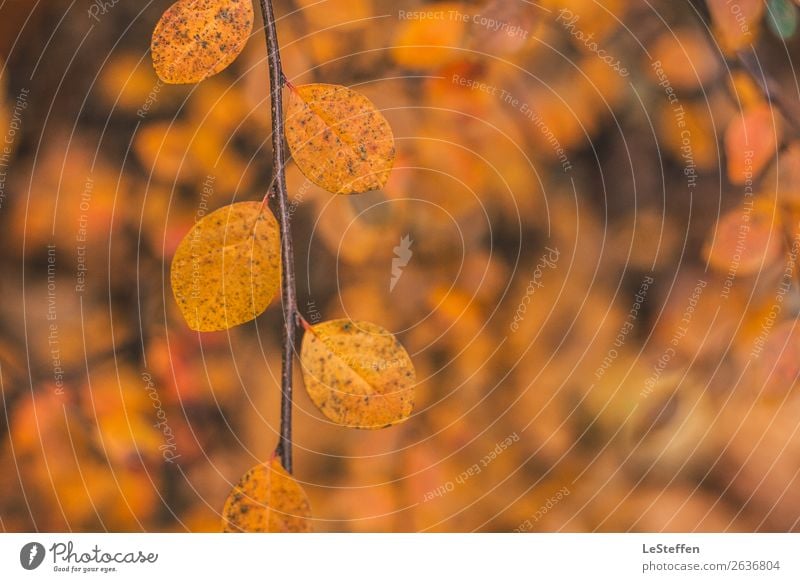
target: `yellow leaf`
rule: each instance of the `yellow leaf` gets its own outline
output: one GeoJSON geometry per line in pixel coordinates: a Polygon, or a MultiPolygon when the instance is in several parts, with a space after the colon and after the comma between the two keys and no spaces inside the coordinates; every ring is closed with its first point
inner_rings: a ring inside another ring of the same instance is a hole
{"type": "Polygon", "coordinates": [[[306,388],[313,402],[333,422],[354,428],[383,428],[406,420],[413,411],[415,372],[409,355],[392,334],[376,324],[341,319],[321,323],[307,328],[302,344],[301,357],[306,388]]]}
{"type": "Polygon", "coordinates": [[[219,331],[252,320],[266,309],[278,289],[280,280],[280,238],[279,227],[273,215],[259,202],[241,202],[219,209],[200,220],[180,243],[173,259],[171,273],[172,288],[179,307],[190,328],[197,331],[219,331]]]}
{"type": "Polygon", "coordinates": [[[153,64],[158,75],[164,82],[173,84],[196,83],[218,73],[228,67],[243,49],[252,30],[254,15],[251,0],[180,0],[167,9],[157,24],[152,37],[151,47],[153,64]]]}
{"type": "Polygon", "coordinates": [[[273,532],[288,533],[312,531],[310,506],[305,493],[298,483],[284,469],[277,458],[273,458],[270,462],[257,465],[249,470],[234,488],[225,503],[223,510],[223,532],[273,532]]]}
{"type": "Polygon", "coordinates": [[[388,179],[395,159],[394,139],[391,128],[385,118],[366,97],[343,86],[320,84],[289,87],[286,117],[286,138],[295,162],[307,178],[328,191],[339,194],[361,193],[382,188],[388,179]]]}

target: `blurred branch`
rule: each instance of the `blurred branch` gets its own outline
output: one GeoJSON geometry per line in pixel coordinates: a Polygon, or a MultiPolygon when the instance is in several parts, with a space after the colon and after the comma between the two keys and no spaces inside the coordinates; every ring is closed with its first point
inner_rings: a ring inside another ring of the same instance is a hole
{"type": "MultiPolygon", "coordinates": [[[[787,97],[779,83],[762,67],[754,46],[752,46],[750,51],[740,50],[735,53],[738,66],[749,75],[761,90],[767,101],[778,109],[797,137],[800,137],[800,121],[797,111],[789,104],[793,101],[787,97]]],[[[704,31],[715,45],[715,53],[726,66],[727,61],[720,51],[711,29],[711,16],[706,4],[705,0],[689,0],[695,15],[702,25],[704,31]]]]}
{"type": "Polygon", "coordinates": [[[283,123],[282,90],[286,80],[282,70],[281,60],[272,0],[259,0],[264,23],[270,80],[273,156],[273,182],[268,196],[274,213],[280,225],[281,238],[282,286],[281,293],[284,318],[281,388],[282,395],[280,433],[276,454],[280,456],[283,467],[290,473],[292,472],[292,371],[298,315],[294,266],[293,245],[291,236],[289,202],[285,174],[284,128],[283,123]]]}
{"type": "Polygon", "coordinates": [[[741,51],[737,52],[737,58],[743,70],[745,70],[760,88],[768,102],[775,105],[780,111],[787,122],[791,126],[794,133],[800,138],[800,122],[797,117],[797,113],[777,81],[766,73],[759,60],[754,48],[752,51],[741,51]]]}

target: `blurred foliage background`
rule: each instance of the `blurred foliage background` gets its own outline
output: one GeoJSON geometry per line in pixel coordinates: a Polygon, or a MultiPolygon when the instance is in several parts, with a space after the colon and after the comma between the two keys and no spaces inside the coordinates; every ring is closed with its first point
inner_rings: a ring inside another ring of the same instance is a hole
{"type": "MultiPolygon", "coordinates": [[[[388,118],[397,138],[398,162],[385,190],[354,197],[328,195],[289,167],[300,305],[308,321],[346,317],[379,322],[402,340],[418,369],[417,404],[411,420],[384,431],[355,431],[333,425],[320,416],[296,378],[295,474],[310,496],[317,531],[781,531],[798,529],[800,466],[796,249],[800,184],[796,60],[792,2],[740,2],[742,19],[726,20],[697,1],[563,0],[424,3],[381,0],[276,0],[285,72],[293,83],[326,82],[348,85],[366,94],[388,118]],[[412,256],[392,287],[392,262],[403,237],[410,237],[412,256]],[[786,107],[769,106],[758,79],[790,96],[786,107]],[[743,21],[749,27],[746,48],[737,45],[743,21]]],[[[0,528],[5,531],[219,531],[221,506],[238,476],[274,450],[278,425],[281,313],[275,305],[259,320],[223,333],[195,335],[180,317],[169,286],[169,263],[178,243],[198,218],[233,201],[261,199],[271,176],[267,65],[260,21],[243,55],[225,73],[192,87],[162,85],[149,59],[150,32],[170,1],[73,3],[8,0],[0,5],[3,100],[0,132],[1,342],[0,528]]]]}

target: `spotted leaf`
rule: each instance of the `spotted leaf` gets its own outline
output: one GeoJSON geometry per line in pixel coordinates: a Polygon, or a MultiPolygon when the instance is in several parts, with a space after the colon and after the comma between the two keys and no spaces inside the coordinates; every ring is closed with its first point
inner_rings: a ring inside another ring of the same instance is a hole
{"type": "Polygon", "coordinates": [[[151,45],[152,58],[155,70],[162,81],[172,84],[196,83],[220,72],[229,66],[242,51],[252,31],[254,14],[251,0],[180,0],[167,9],[157,24],[153,33],[151,45]]]}
{"type": "Polygon", "coordinates": [[[309,327],[303,337],[301,356],[305,386],[312,400],[325,416],[337,424],[358,428],[381,428],[402,422],[409,417],[413,409],[415,373],[410,357],[394,336],[378,325],[342,319],[325,322],[309,327]]]}
{"type": "Polygon", "coordinates": [[[288,88],[285,133],[294,161],[307,178],[330,192],[341,194],[361,193],[382,188],[388,179],[395,159],[394,137],[388,122],[366,97],[343,86],[320,84],[310,84],[288,88]]]}
{"type": "Polygon", "coordinates": [[[287,533],[312,532],[310,504],[304,491],[289,473],[283,468],[277,457],[269,462],[257,465],[249,470],[235,486],[226,501],[223,510],[223,532],[268,532],[287,533]]]}

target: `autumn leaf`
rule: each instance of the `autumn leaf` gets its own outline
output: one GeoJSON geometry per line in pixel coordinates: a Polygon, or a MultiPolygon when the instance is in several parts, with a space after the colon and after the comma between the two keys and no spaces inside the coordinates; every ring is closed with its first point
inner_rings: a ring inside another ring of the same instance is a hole
{"type": "Polygon", "coordinates": [[[708,7],[711,14],[715,30],[724,48],[733,51],[739,50],[754,43],[756,39],[758,23],[764,11],[764,0],[738,0],[734,6],[729,0],[707,0],[708,7]]]}
{"type": "MultiPolygon", "coordinates": [[[[709,83],[717,76],[720,70],[719,61],[712,46],[703,32],[695,27],[671,29],[657,38],[649,50],[649,61],[658,61],[664,74],[675,88],[692,90],[699,86],[709,83]]],[[[656,70],[651,66],[650,73],[657,80],[656,70]]]]}
{"type": "Polygon", "coordinates": [[[157,24],[152,36],[151,49],[154,68],[162,81],[173,84],[196,83],[220,72],[229,66],[242,51],[252,31],[254,16],[251,0],[180,0],[167,9],[157,24]]]}
{"type": "Polygon", "coordinates": [[[766,104],[761,104],[743,112],[741,116],[734,118],[725,132],[725,146],[727,158],[728,179],[734,184],[743,184],[756,178],[772,158],[777,155],[777,147],[780,137],[780,127],[777,122],[770,107],[766,104]]]}
{"type": "Polygon", "coordinates": [[[760,323],[759,335],[753,345],[753,353],[759,356],[753,367],[754,380],[748,384],[762,395],[768,397],[783,397],[795,386],[800,378],[800,341],[800,331],[796,320],[787,320],[780,323],[765,337],[763,319],[760,323]]]}
{"type": "Polygon", "coordinates": [[[706,244],[705,253],[711,266],[722,273],[734,272],[739,275],[750,275],[768,267],[781,257],[782,249],[781,223],[775,205],[768,201],[759,200],[755,203],[746,203],[739,208],[730,211],[721,218],[711,240],[706,244]]]}
{"type": "Polygon", "coordinates": [[[343,86],[323,84],[311,84],[288,88],[285,133],[294,161],[309,180],[331,192],[339,194],[361,193],[382,188],[387,181],[395,159],[394,139],[391,128],[385,118],[365,96],[343,86]]]}
{"type": "Polygon", "coordinates": [[[408,69],[421,70],[433,70],[454,62],[464,57],[463,48],[467,27],[460,15],[465,14],[465,8],[461,2],[442,2],[425,5],[425,9],[417,12],[416,17],[405,19],[398,25],[396,34],[392,42],[392,57],[397,64],[408,69]]]}
{"type": "Polygon", "coordinates": [[[291,533],[312,531],[310,520],[311,516],[310,504],[302,488],[282,466],[279,460],[276,456],[270,462],[257,465],[249,470],[241,479],[227,498],[223,510],[223,532],[268,532],[291,533]]]}
{"type": "Polygon", "coordinates": [[[266,309],[278,289],[280,280],[280,244],[279,227],[273,215],[259,202],[241,202],[217,210],[200,220],[180,243],[173,259],[171,273],[172,289],[179,307],[190,328],[197,331],[219,331],[252,320],[266,309]]]}
{"type": "Polygon", "coordinates": [[[312,400],[325,416],[337,424],[358,428],[381,428],[402,422],[409,417],[413,409],[415,374],[413,365],[406,351],[392,334],[376,324],[341,319],[321,323],[308,328],[303,338],[301,356],[305,386],[312,400]]]}
{"type": "Polygon", "coordinates": [[[490,22],[499,24],[491,26],[474,25],[468,35],[468,48],[493,57],[511,55],[525,47],[536,22],[536,9],[532,5],[517,1],[510,2],[506,0],[492,0],[481,9],[479,16],[479,22],[490,22]]]}

